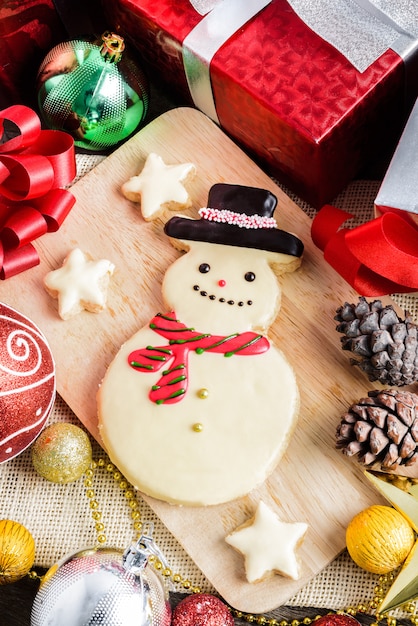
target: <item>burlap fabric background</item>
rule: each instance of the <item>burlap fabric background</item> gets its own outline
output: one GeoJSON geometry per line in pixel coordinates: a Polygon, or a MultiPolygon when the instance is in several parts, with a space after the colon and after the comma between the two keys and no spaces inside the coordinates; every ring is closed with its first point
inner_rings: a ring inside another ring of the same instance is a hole
{"type": "MultiPolygon", "coordinates": [[[[37,475],[32,466],[30,449],[0,467],[0,518],[7,518],[19,521],[29,529],[36,541],[36,565],[48,568],[63,556],[88,546],[96,545],[96,534],[82,480],[63,486],[48,482],[37,475]]],[[[365,603],[373,597],[377,576],[364,572],[353,563],[347,553],[343,553],[286,604],[290,607],[312,607],[337,610],[361,603],[365,603]]],[[[131,543],[133,535],[128,506],[118,486],[106,471],[96,471],[94,488],[103,513],[108,544],[124,549],[131,543]]],[[[214,592],[210,584],[171,534],[157,518],[147,504],[139,498],[143,521],[153,521],[155,525],[154,536],[173,570],[190,579],[194,585],[200,586],[203,591],[214,592]]],[[[380,183],[376,181],[355,181],[335,200],[334,205],[356,215],[353,225],[373,218],[373,202],[380,183]]],[[[71,422],[83,426],[59,396],[48,423],[59,421],[71,422]]],[[[78,155],[78,179],[105,157],[78,155]]],[[[418,320],[418,299],[413,296],[397,296],[396,300],[401,307],[410,311],[414,318],[418,320]]],[[[314,213],[313,209],[288,192],[298,205],[312,217],[314,213]]],[[[102,457],[103,453],[97,443],[92,440],[94,458],[102,457]]],[[[3,592],[0,587],[0,606],[3,592]]],[[[6,625],[0,614],[0,623],[6,625]]],[[[403,617],[402,613],[396,612],[397,617],[403,617]]],[[[12,622],[8,621],[7,626],[12,626],[12,622]]]]}

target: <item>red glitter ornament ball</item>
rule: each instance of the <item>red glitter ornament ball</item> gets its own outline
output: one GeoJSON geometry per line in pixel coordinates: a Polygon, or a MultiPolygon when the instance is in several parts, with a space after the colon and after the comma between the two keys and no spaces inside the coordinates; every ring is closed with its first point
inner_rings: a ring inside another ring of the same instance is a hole
{"type": "Polygon", "coordinates": [[[55,366],[53,356],[45,336],[34,323],[25,316],[4,303],[0,303],[0,463],[10,460],[27,448],[36,438],[43,428],[52,409],[55,397],[55,366]]]}
{"type": "Polygon", "coordinates": [[[186,597],[174,608],[172,618],[171,626],[234,626],[234,620],[227,606],[218,598],[210,594],[198,593],[186,597]]]}
{"type": "Polygon", "coordinates": [[[360,622],[353,617],[346,614],[329,614],[321,617],[315,620],[315,626],[360,626],[360,622]]]}

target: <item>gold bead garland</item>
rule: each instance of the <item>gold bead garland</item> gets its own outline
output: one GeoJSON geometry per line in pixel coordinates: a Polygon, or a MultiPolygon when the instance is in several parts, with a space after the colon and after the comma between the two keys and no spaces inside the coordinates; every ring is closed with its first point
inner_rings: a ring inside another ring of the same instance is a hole
{"type": "MultiPolygon", "coordinates": [[[[105,544],[107,540],[104,523],[102,521],[102,513],[99,509],[99,504],[96,498],[93,486],[94,473],[97,468],[104,468],[113,478],[121,490],[131,510],[131,516],[135,533],[135,539],[138,540],[142,534],[143,524],[141,518],[140,506],[135,496],[135,489],[124,477],[118,469],[110,462],[100,457],[100,459],[92,461],[90,468],[85,473],[84,485],[86,488],[86,495],[89,500],[90,507],[97,534],[97,540],[100,545],[105,544]]],[[[164,566],[158,558],[154,555],[150,555],[148,560],[153,566],[163,577],[169,579],[174,583],[181,586],[185,590],[192,593],[201,593],[200,587],[193,585],[191,581],[185,578],[179,573],[173,573],[171,569],[164,566]]]]}
{"type": "MultiPolygon", "coordinates": [[[[136,498],[134,487],[129,483],[113,463],[103,458],[92,460],[90,467],[85,471],[84,480],[85,493],[88,499],[92,518],[95,523],[95,528],[99,545],[104,545],[107,541],[105,526],[93,486],[95,472],[98,468],[106,470],[113,478],[118,485],[126,500],[131,511],[131,517],[136,540],[141,537],[143,526],[139,504],[136,498]]],[[[374,589],[373,598],[366,604],[361,604],[336,611],[332,611],[327,614],[346,614],[354,617],[358,614],[367,614],[374,613],[375,620],[369,626],[380,626],[380,622],[385,618],[387,626],[397,626],[397,619],[389,615],[380,615],[377,611],[379,605],[386,594],[386,590],[393,582],[396,575],[392,572],[378,576],[378,582],[374,589]]],[[[261,615],[245,613],[229,606],[232,615],[236,618],[251,624],[256,624],[260,626],[309,626],[324,615],[290,620],[271,618],[261,615]]],[[[173,573],[170,567],[165,567],[161,561],[154,555],[150,555],[148,561],[164,578],[169,579],[177,586],[181,587],[189,593],[200,593],[201,589],[179,573],[173,573]]],[[[409,620],[414,626],[418,626],[417,602],[409,602],[402,608],[409,614],[409,620]]],[[[30,571],[27,575],[32,579],[43,579],[35,571],[30,571]]]]}

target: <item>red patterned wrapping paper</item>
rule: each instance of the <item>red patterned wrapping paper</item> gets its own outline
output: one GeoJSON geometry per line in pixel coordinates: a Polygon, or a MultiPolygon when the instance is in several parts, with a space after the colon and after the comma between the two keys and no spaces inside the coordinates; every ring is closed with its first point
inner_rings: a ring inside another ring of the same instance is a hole
{"type": "MultiPolygon", "coordinates": [[[[216,53],[211,63],[211,80],[216,109],[222,128],[270,173],[317,208],[330,201],[354,178],[372,163],[382,159],[380,174],[384,172],[410,108],[405,107],[405,69],[403,60],[390,49],[361,74],[337,51],[308,28],[284,0],[273,1],[229,39],[216,53]]],[[[102,0],[108,22],[138,49],[144,66],[185,104],[192,104],[183,67],[182,42],[197,23],[202,19],[187,0],[102,0]]],[[[416,85],[410,84],[412,98],[417,92],[416,85]]]]}

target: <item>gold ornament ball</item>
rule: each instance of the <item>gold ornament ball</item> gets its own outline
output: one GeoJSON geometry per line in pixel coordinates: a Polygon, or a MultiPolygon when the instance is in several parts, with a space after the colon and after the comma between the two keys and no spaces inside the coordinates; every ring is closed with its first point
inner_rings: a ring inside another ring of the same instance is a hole
{"type": "Polygon", "coordinates": [[[38,474],[51,482],[63,484],[73,482],[79,479],[90,466],[92,459],[92,450],[89,438],[85,431],[73,424],[57,422],[44,429],[32,447],[32,463],[38,474]]]}
{"type": "Polygon", "coordinates": [[[351,521],[346,530],[346,545],[350,556],[357,565],[368,572],[379,574],[387,574],[402,564],[411,550],[415,542],[413,529],[402,514],[390,506],[374,505],[356,515],[351,521]]]}
{"type": "Polygon", "coordinates": [[[10,520],[0,520],[0,585],[16,582],[25,576],[29,571],[33,565],[35,556],[35,545],[34,540],[31,534],[24,526],[17,522],[10,520]]]}

